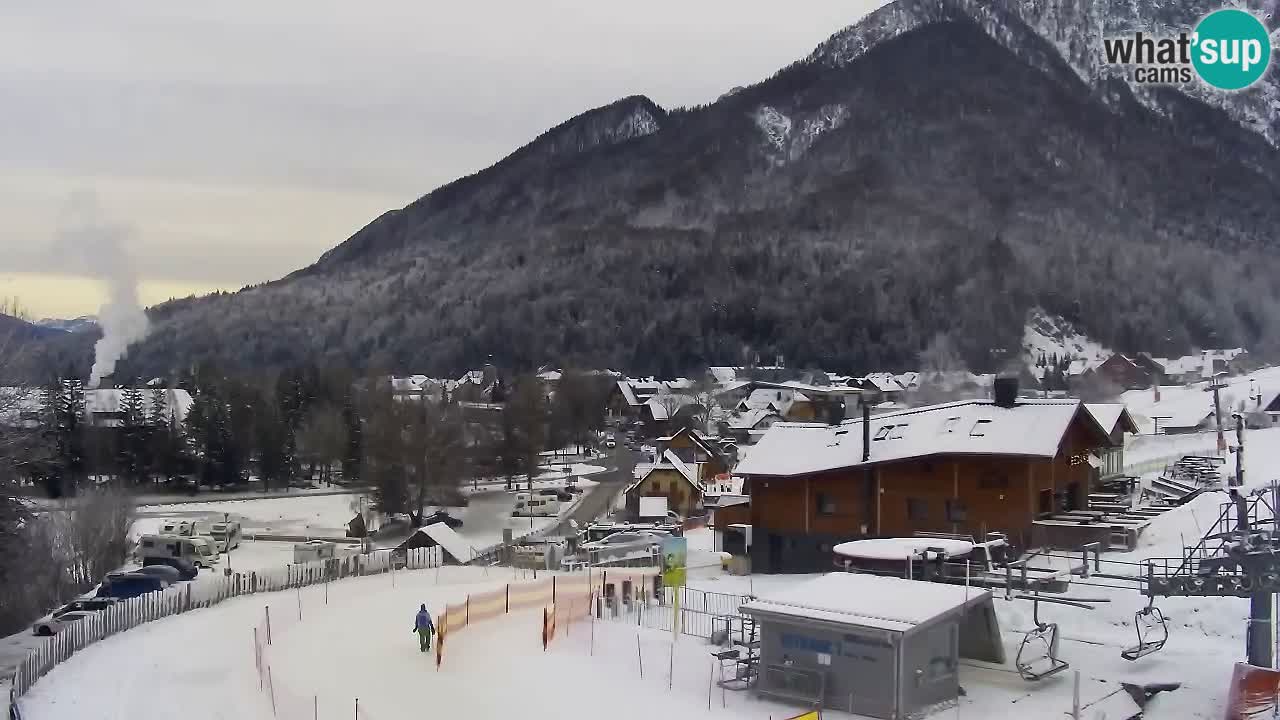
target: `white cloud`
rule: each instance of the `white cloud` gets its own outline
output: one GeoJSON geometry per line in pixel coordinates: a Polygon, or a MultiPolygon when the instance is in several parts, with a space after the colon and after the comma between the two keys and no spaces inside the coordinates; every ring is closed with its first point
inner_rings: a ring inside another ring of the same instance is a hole
{"type": "Polygon", "coordinates": [[[13,257],[24,247],[32,272],[58,270],[30,248],[52,240],[56,225],[48,209],[81,189],[96,191],[107,211],[137,227],[135,252],[144,281],[180,280],[234,286],[269,279],[308,263],[385,209],[403,204],[439,185],[488,165],[544,130],[588,108],[631,94],[646,94],[665,107],[709,102],[732,86],[755,82],[808,53],[821,40],[880,4],[880,0],[810,0],[790,4],[752,0],[725,3],[652,0],[642,4],[584,3],[574,0],[444,3],[398,0],[363,3],[333,0],[225,0],[218,2],[51,0],[0,4],[0,96],[5,98],[5,131],[0,134],[0,217],[0,252],[13,257]]]}

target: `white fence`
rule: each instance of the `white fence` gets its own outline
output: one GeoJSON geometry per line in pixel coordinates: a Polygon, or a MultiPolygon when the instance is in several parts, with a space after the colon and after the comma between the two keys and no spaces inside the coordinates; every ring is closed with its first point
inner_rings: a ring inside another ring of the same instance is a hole
{"type": "Polygon", "coordinates": [[[35,682],[78,651],[105,638],[154,620],[217,604],[230,598],[321,584],[345,578],[379,574],[394,570],[432,568],[442,565],[443,557],[440,547],[409,550],[398,563],[390,551],[356,555],[262,571],[243,573],[175,585],[163,590],[120,602],[72,624],[42,643],[16,668],[10,699],[22,697],[35,682]]]}

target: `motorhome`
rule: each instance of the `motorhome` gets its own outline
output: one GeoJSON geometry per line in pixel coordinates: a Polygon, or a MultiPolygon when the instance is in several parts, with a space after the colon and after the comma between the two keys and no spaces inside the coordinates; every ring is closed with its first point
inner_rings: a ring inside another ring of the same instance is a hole
{"type": "Polygon", "coordinates": [[[520,492],[516,496],[516,504],[511,514],[521,516],[557,516],[562,503],[556,495],[544,495],[537,493],[520,492]]]}
{"type": "Polygon", "coordinates": [[[222,551],[227,552],[238,547],[241,540],[242,530],[239,521],[214,522],[210,529],[209,535],[219,544],[222,551]]]}
{"type": "Polygon", "coordinates": [[[293,548],[294,564],[302,564],[335,558],[336,547],[335,543],[327,541],[313,540],[308,542],[296,543],[293,548]]]}
{"type": "Polygon", "coordinates": [[[192,537],[197,536],[205,536],[209,534],[207,524],[198,520],[181,520],[171,519],[164,521],[161,527],[160,534],[192,537]]]}
{"type": "Polygon", "coordinates": [[[144,563],[149,558],[179,558],[201,568],[213,568],[220,559],[211,539],[159,534],[154,535],[144,535],[140,538],[137,553],[138,559],[144,563]]]}

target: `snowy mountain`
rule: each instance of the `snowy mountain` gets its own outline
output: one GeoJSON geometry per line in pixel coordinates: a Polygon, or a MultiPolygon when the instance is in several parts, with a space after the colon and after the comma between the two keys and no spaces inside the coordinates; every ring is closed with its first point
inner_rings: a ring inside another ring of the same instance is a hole
{"type": "MultiPolygon", "coordinates": [[[[1104,91],[1115,78],[1127,83],[1137,99],[1149,108],[1162,113],[1175,111],[1168,103],[1169,89],[1134,83],[1121,69],[1105,65],[1101,39],[1140,31],[1160,37],[1191,29],[1202,16],[1225,5],[1219,0],[1130,0],[1123,2],[1101,0],[897,0],[834,36],[817,48],[808,61],[838,68],[856,60],[875,46],[924,25],[967,18],[976,22],[991,36],[1023,60],[1048,71],[1064,58],[1084,83],[1104,91]]],[[[1280,142],[1280,63],[1274,63],[1265,77],[1247,92],[1224,93],[1197,82],[1178,87],[1178,91],[1226,112],[1235,122],[1266,137],[1273,146],[1280,142]]],[[[1280,0],[1252,0],[1230,3],[1264,17],[1272,29],[1280,33],[1280,0]]]]}
{"type": "MultiPolygon", "coordinates": [[[[1264,137],[1217,108],[1173,90],[1136,94],[1125,82],[1095,77],[1087,64],[1089,33],[1070,31],[1075,21],[1112,24],[1128,16],[1093,0],[982,4],[969,0],[899,0],[836,34],[808,55],[760,83],[738,89],[705,106],[667,110],[638,94],[582,114],[548,131],[489,168],[440,187],[407,206],[383,214],[312,265],[273,283],[203,299],[173,301],[151,309],[153,332],[131,356],[125,373],[152,376],[203,358],[227,367],[275,367],[307,360],[453,375],[490,358],[505,368],[532,368],[551,360],[675,377],[696,368],[782,354],[796,364],[838,369],[919,367],[919,352],[943,334],[975,372],[994,369],[990,349],[1023,347],[1029,311],[1072,320],[1071,333],[1115,350],[1240,346],[1280,353],[1280,257],[1273,240],[1280,218],[1280,153],[1264,137]]],[[[1181,18],[1192,4],[1134,2],[1123,13],[1181,18]]],[[[1232,95],[1241,108],[1266,95],[1266,88],[1232,95]]]]}
{"type": "Polygon", "coordinates": [[[1100,364],[1112,355],[1112,351],[1076,329],[1074,325],[1063,318],[1049,315],[1038,307],[1031,312],[1024,330],[1022,345],[1024,363],[1030,368],[1043,367],[1044,363],[1056,360],[1069,362],[1077,374],[1100,364]]]}
{"type": "Polygon", "coordinates": [[[71,319],[51,318],[44,318],[34,322],[37,326],[71,333],[91,331],[98,328],[98,318],[92,314],[71,319]]]}

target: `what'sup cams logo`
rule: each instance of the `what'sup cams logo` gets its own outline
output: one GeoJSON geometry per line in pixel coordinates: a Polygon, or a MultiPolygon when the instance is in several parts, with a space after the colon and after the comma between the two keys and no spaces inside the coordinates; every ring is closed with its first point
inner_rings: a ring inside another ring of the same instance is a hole
{"type": "Polygon", "coordinates": [[[1216,89],[1230,91],[1246,89],[1262,78],[1271,63],[1273,51],[1268,29],[1261,19],[1243,10],[1229,8],[1212,12],[1201,19],[1191,32],[1184,32],[1172,37],[1160,37],[1138,32],[1131,36],[1104,38],[1105,59],[1108,64],[1130,68],[1130,76],[1136,83],[1153,84],[1184,84],[1192,82],[1196,77],[1216,89]]]}

